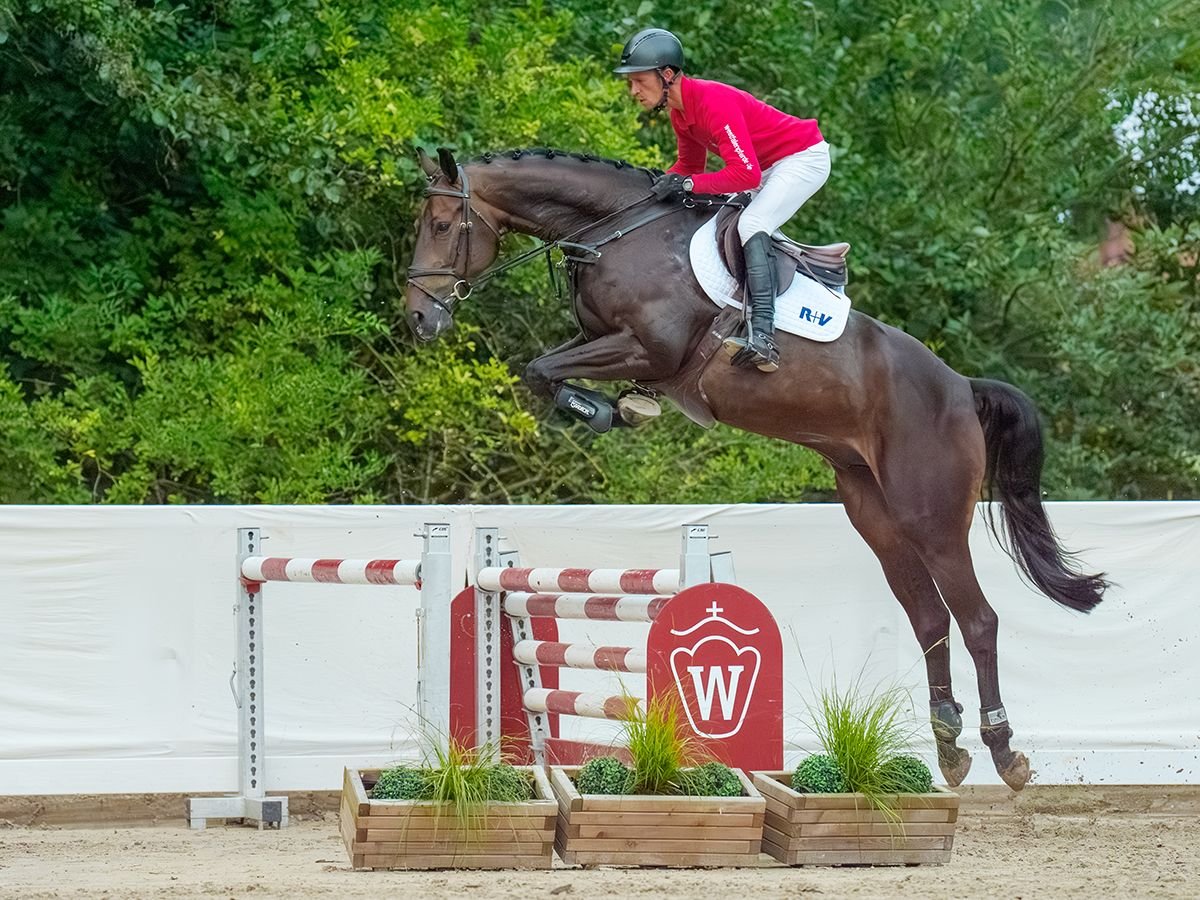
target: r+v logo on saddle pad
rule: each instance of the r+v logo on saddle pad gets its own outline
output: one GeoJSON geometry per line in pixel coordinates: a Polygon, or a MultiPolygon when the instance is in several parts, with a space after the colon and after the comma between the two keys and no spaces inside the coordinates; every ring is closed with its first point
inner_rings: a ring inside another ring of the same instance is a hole
{"type": "Polygon", "coordinates": [[[814,323],[821,327],[826,326],[834,317],[833,315],[820,312],[815,312],[805,305],[799,312],[798,317],[814,323]]]}

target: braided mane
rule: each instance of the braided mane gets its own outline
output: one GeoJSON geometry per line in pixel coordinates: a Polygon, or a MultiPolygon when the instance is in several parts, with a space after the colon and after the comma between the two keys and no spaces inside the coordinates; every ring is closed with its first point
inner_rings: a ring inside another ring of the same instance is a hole
{"type": "Polygon", "coordinates": [[[532,148],[520,148],[485,153],[473,158],[470,162],[481,162],[486,164],[500,158],[518,160],[524,157],[532,157],[550,160],[561,158],[567,158],[586,163],[598,163],[611,166],[619,170],[641,173],[652,179],[662,172],[658,170],[634,165],[624,160],[608,158],[589,153],[572,152],[553,148],[536,147],[532,148]]]}

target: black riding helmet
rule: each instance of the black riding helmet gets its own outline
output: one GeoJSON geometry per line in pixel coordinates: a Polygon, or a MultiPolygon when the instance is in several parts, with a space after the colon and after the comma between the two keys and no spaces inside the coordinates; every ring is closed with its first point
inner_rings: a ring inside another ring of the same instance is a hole
{"type": "Polygon", "coordinates": [[[651,28],[640,31],[628,40],[623,47],[619,66],[613,70],[615,74],[623,75],[643,71],[660,70],[668,66],[678,73],[684,69],[684,54],[682,44],[674,34],[664,29],[651,28]]]}

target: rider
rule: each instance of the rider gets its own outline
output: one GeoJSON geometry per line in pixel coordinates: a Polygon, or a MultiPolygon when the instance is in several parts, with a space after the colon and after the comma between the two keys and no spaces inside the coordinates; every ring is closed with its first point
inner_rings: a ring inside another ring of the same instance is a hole
{"type": "Polygon", "coordinates": [[[771,237],[827,180],[830,170],[829,149],[814,119],[799,119],[779,111],[746,92],[722,83],[683,76],[684,56],[681,42],[670,31],[646,28],[626,41],[615,73],[628,76],[631,96],[652,113],[668,107],[678,146],[678,159],[654,184],[653,191],[661,200],[690,193],[732,194],[751,190],[755,195],[739,219],[738,229],[745,255],[747,278],[746,336],[727,339],[724,346],[736,365],[753,365],[765,373],[777,370],[780,356],[774,342],[775,264],[771,237]],[[707,150],[718,154],[726,165],[716,172],[704,173],[707,150]]]}

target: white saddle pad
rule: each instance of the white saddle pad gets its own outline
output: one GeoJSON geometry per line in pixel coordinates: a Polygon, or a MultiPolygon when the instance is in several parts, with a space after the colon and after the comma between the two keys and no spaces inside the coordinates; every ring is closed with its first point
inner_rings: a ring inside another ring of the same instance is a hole
{"type": "MultiPolygon", "coordinates": [[[[774,328],[817,341],[828,342],[837,339],[844,331],[851,306],[850,300],[845,294],[828,288],[798,271],[788,289],[777,298],[774,328]]],[[[720,307],[730,306],[741,309],[742,304],[735,297],[739,285],[721,261],[716,240],[716,215],[695,233],[690,245],[690,261],[697,279],[710,298],[720,307]]]]}

